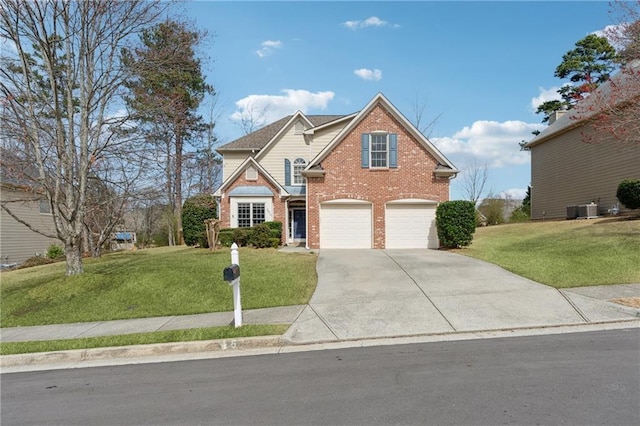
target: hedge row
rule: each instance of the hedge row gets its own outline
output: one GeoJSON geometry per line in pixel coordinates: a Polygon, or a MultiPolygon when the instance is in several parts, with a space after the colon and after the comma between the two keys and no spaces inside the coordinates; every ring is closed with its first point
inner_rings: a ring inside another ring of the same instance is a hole
{"type": "Polygon", "coordinates": [[[250,246],[258,248],[264,248],[271,247],[276,248],[280,245],[282,234],[282,222],[273,221],[264,223],[250,228],[225,228],[220,230],[218,240],[221,245],[229,247],[235,242],[239,246],[250,246]]]}

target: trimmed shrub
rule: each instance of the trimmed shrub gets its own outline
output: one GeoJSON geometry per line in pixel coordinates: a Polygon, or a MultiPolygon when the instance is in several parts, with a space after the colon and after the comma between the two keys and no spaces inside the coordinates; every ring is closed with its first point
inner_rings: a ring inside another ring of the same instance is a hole
{"type": "Polygon", "coordinates": [[[46,257],[53,260],[60,259],[65,257],[64,249],[58,245],[52,244],[48,247],[46,254],[46,257]]]}
{"type": "Polygon", "coordinates": [[[251,228],[224,228],[219,231],[218,241],[223,246],[230,247],[234,242],[239,246],[252,246],[256,248],[264,248],[271,247],[276,248],[280,245],[281,239],[282,226],[281,222],[266,222],[251,228]]]}
{"type": "Polygon", "coordinates": [[[628,209],[640,209],[640,180],[624,179],[626,180],[621,181],[617,189],[616,196],[621,203],[628,209]]]}
{"type": "Polygon", "coordinates": [[[218,240],[221,245],[226,247],[230,247],[233,243],[233,237],[234,229],[230,228],[220,229],[218,236],[218,240]]]}
{"type": "Polygon", "coordinates": [[[264,225],[268,226],[271,232],[271,236],[272,238],[276,238],[280,241],[282,238],[282,222],[276,221],[272,221],[268,222],[264,222],[264,225]]]}
{"type": "Polygon", "coordinates": [[[248,246],[248,241],[252,232],[252,228],[234,228],[232,234],[232,243],[235,242],[239,246],[248,246]]]}
{"type": "Polygon", "coordinates": [[[248,239],[249,244],[256,248],[264,248],[271,247],[273,238],[271,234],[271,230],[268,225],[263,223],[252,228],[252,232],[248,239]]]}
{"type": "Polygon", "coordinates": [[[186,199],[183,205],[182,216],[183,235],[186,244],[190,246],[198,245],[201,247],[208,247],[208,242],[206,232],[205,220],[215,218],[216,214],[216,204],[214,198],[209,194],[203,194],[186,199]]]}
{"type": "Polygon", "coordinates": [[[448,201],[439,204],[436,211],[436,225],[439,239],[442,246],[446,248],[457,248],[467,246],[471,243],[475,230],[476,220],[475,207],[473,202],[469,201],[448,201]]]}

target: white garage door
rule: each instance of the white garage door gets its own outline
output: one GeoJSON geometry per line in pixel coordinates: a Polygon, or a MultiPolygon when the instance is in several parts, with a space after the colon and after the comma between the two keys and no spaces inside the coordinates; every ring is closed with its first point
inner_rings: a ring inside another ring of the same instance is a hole
{"type": "Polygon", "coordinates": [[[435,218],[436,204],[400,204],[388,204],[386,207],[385,233],[386,237],[385,248],[390,249],[413,248],[438,248],[437,232],[435,224],[435,218]]]}
{"type": "Polygon", "coordinates": [[[348,248],[352,249],[361,248],[372,248],[372,216],[370,204],[322,204],[320,211],[320,248],[348,248]]]}

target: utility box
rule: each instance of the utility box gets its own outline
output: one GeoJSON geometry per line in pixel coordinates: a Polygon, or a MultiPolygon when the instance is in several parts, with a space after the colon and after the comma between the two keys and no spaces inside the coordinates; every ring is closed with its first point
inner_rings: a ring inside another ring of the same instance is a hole
{"type": "Polygon", "coordinates": [[[223,273],[223,277],[225,281],[231,283],[240,277],[240,270],[239,265],[235,264],[232,264],[224,269],[223,273]]]}
{"type": "Polygon", "coordinates": [[[576,219],[579,215],[579,207],[576,205],[569,205],[571,206],[567,206],[567,219],[576,219]]]}
{"type": "Polygon", "coordinates": [[[578,217],[583,218],[596,218],[598,215],[598,205],[594,203],[583,205],[578,206],[578,217]]]}

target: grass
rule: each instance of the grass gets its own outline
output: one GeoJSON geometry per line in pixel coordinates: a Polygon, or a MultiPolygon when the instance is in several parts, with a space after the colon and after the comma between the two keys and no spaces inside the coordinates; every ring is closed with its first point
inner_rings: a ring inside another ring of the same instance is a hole
{"type": "Polygon", "coordinates": [[[16,342],[0,343],[0,355],[5,355],[25,353],[58,351],[67,350],[122,346],[145,344],[225,339],[256,336],[281,335],[287,330],[288,325],[249,325],[238,328],[229,326],[145,333],[88,338],[45,341],[16,342]]]}
{"type": "MultiPolygon", "coordinates": [[[[223,280],[223,269],[231,263],[229,250],[212,251],[182,247],[167,247],[111,254],[99,259],[85,259],[85,273],[78,276],[68,277],[64,275],[65,265],[60,263],[1,273],[0,293],[1,327],[25,326],[192,314],[233,310],[232,288],[223,280]]],[[[308,303],[317,282],[315,267],[317,258],[314,254],[280,253],[273,249],[240,249],[242,304],[243,309],[250,309],[308,303]]]]}
{"type": "Polygon", "coordinates": [[[640,220],[618,219],[611,219],[535,222],[478,228],[471,246],[456,251],[459,253],[494,263],[512,272],[538,282],[558,288],[599,285],[635,283],[640,283],[640,220]]]}

